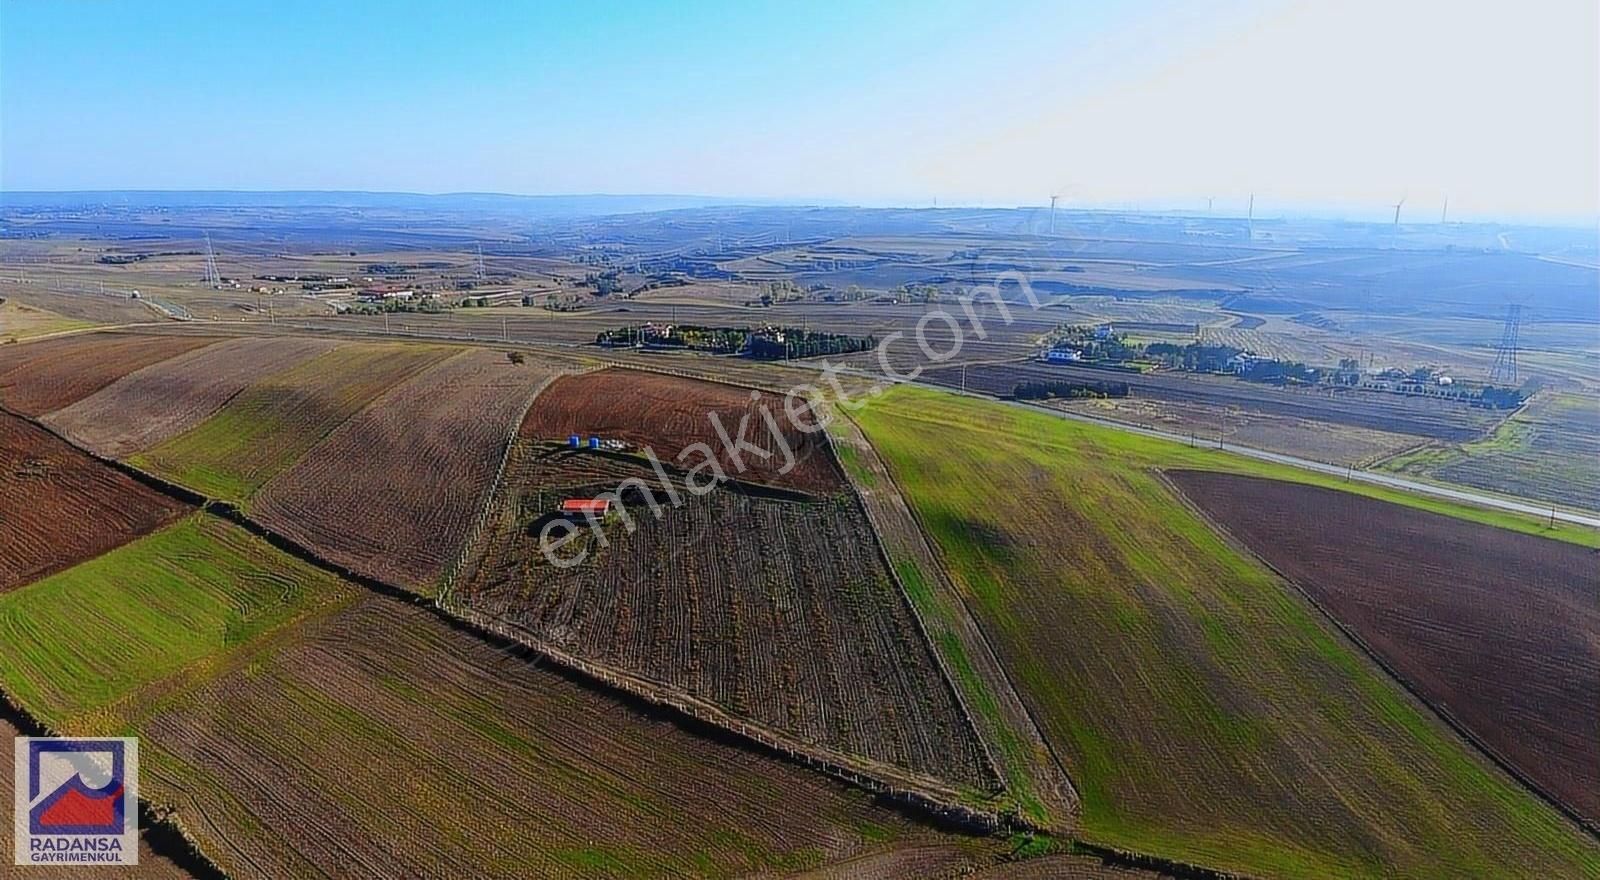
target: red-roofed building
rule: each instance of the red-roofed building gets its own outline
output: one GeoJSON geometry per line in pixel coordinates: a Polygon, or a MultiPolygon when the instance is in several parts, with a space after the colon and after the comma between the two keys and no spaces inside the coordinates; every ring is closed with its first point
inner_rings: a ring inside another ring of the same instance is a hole
{"type": "Polygon", "coordinates": [[[598,518],[606,516],[610,512],[611,504],[610,499],[598,498],[596,499],[568,499],[561,502],[560,511],[563,515],[577,517],[587,517],[592,516],[598,518]]]}

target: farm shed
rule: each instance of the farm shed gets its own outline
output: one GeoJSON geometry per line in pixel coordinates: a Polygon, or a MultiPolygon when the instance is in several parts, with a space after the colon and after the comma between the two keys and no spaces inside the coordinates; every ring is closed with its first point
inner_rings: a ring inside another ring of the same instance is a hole
{"type": "Polygon", "coordinates": [[[600,498],[596,499],[565,499],[560,506],[560,513],[568,517],[587,516],[603,517],[610,512],[611,504],[610,499],[600,498]]]}

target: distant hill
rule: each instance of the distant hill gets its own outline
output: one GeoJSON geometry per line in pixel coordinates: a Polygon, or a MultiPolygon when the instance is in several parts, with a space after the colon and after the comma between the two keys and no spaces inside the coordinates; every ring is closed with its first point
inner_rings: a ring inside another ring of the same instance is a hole
{"type": "Polygon", "coordinates": [[[441,211],[506,211],[545,216],[599,215],[734,205],[779,205],[779,201],[664,194],[630,195],[588,194],[564,195],[520,195],[493,193],[464,193],[432,194],[389,192],[336,191],[110,190],[106,191],[22,191],[0,192],[0,208],[77,208],[111,206],[133,208],[272,207],[295,208],[320,207],[379,209],[419,209],[441,211]]]}

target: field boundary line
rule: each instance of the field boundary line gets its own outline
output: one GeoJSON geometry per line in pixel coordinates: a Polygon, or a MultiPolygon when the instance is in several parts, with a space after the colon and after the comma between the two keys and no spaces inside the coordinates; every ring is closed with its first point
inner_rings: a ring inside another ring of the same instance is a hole
{"type": "MultiPolygon", "coordinates": [[[[199,880],[226,880],[230,876],[203,851],[178,820],[175,811],[164,811],[141,796],[138,802],[140,836],[154,853],[171,861],[180,869],[199,880]]],[[[40,720],[6,693],[0,690],[0,720],[10,721],[23,736],[60,736],[64,735],[40,720]]]]}
{"type": "Polygon", "coordinates": [[[1069,815],[1075,819],[1081,809],[1081,799],[1067,767],[1032,709],[1022,697],[994,646],[992,640],[972,610],[961,590],[954,585],[942,563],[942,554],[935,543],[928,538],[928,530],[919,513],[905,498],[905,494],[893,474],[859,426],[851,421],[882,466],[883,475],[893,484],[917,533],[936,569],[935,576],[949,585],[950,596],[959,605],[960,611],[968,620],[983,649],[999,672],[1017,705],[1034,729],[1038,742],[1044,746],[1067,788],[1069,815]]]}
{"type": "Polygon", "coordinates": [[[538,398],[555,379],[570,375],[581,375],[599,368],[585,367],[573,372],[562,369],[548,375],[536,385],[514,419],[510,420],[510,426],[504,441],[499,463],[482,499],[473,525],[452,560],[441,575],[436,588],[436,599],[442,605],[450,604],[460,572],[472,555],[473,546],[480,537],[502,486],[506,469],[525,420],[538,398]]]}
{"type": "Polygon", "coordinates": [[[440,612],[472,628],[520,646],[605,687],[694,719],[791,761],[922,812],[939,823],[988,835],[1008,828],[1029,831],[1040,830],[1023,819],[960,804],[958,795],[939,780],[839,753],[824,747],[799,743],[764,726],[738,719],[717,707],[656,682],[580,658],[490,616],[467,609],[449,610],[441,608],[440,612]]]}
{"type": "MultiPolygon", "coordinates": [[[[720,730],[735,738],[915,810],[934,823],[986,835],[1005,830],[1042,831],[1027,820],[961,804],[959,794],[943,781],[797,742],[755,724],[742,721],[700,701],[576,657],[509,628],[487,616],[453,605],[448,608],[436,599],[362,573],[328,559],[312,549],[260,523],[232,502],[212,499],[132,465],[87,451],[44,424],[40,427],[93,458],[198,507],[202,513],[231,521],[282,551],[369,590],[430,611],[448,623],[490,641],[518,645],[591,682],[720,730]]],[[[14,413],[0,405],[0,412],[14,413]]]]}
{"type": "MultiPolygon", "coordinates": [[[[846,483],[849,487],[852,500],[867,518],[877,556],[888,572],[901,603],[915,623],[925,649],[933,659],[947,688],[956,702],[969,732],[979,744],[986,766],[1000,792],[1009,792],[1006,778],[976,722],[965,698],[943,656],[937,649],[927,626],[898,573],[883,541],[879,522],[846,471],[846,483]]],[[[839,457],[830,434],[825,428],[819,432],[829,455],[839,462],[839,457]]]]}
{"type": "Polygon", "coordinates": [[[1600,841],[1600,826],[1540,786],[1452,715],[1448,709],[1427,698],[1404,676],[1377,653],[1370,645],[1314,597],[1297,581],[1257,554],[1229,530],[1203,511],[1160,469],[1154,469],[1155,477],[1192,513],[1236,551],[1261,564],[1281,581],[1287,584],[1313,608],[1321,618],[1331,625],[1419,704],[1488,759],[1490,763],[1510,776],[1536,797],[1542,800],[1595,839],[1600,841]]]}

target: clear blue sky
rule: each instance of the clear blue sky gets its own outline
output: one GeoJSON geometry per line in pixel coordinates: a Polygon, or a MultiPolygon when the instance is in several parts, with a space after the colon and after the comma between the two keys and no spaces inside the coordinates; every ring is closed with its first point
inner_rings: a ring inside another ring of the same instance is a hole
{"type": "Polygon", "coordinates": [[[628,3],[512,4],[75,2],[0,2],[0,186],[9,189],[193,188],[658,193],[845,199],[873,203],[1035,203],[1057,192],[1078,203],[1190,206],[1214,195],[1223,206],[1258,192],[1258,204],[1331,204],[1382,216],[1398,198],[1431,215],[1447,192],[1459,215],[1578,217],[1600,213],[1594,0],[1520,3],[1230,0],[1132,2],[628,3]]]}

